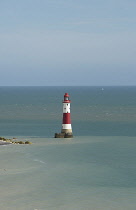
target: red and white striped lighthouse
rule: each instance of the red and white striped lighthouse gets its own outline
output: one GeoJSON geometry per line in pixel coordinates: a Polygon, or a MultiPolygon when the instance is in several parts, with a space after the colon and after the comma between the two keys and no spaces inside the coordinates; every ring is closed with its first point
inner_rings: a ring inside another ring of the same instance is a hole
{"type": "Polygon", "coordinates": [[[68,93],[65,93],[64,97],[63,106],[63,113],[62,128],[61,133],[67,133],[72,134],[71,118],[70,113],[70,106],[71,100],[70,102],[68,93]]]}
{"type": "Polygon", "coordinates": [[[71,100],[70,102],[68,93],[65,93],[63,103],[63,113],[62,126],[61,133],[55,133],[55,138],[71,138],[73,137],[72,130],[71,121],[70,110],[70,106],[71,100]]]}

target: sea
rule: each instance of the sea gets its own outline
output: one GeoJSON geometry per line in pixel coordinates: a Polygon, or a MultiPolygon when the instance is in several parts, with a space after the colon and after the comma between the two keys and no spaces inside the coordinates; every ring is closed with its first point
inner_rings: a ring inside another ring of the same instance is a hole
{"type": "Polygon", "coordinates": [[[0,136],[7,138],[16,138],[20,141],[31,141],[32,145],[15,145],[13,144],[0,146],[0,209],[3,210],[136,210],[136,86],[116,86],[62,87],[6,87],[0,86],[0,136]],[[65,92],[69,93],[71,101],[71,116],[73,133],[74,137],[66,139],[58,139],[54,138],[54,134],[61,131],[62,117],[62,102],[65,92]]]}

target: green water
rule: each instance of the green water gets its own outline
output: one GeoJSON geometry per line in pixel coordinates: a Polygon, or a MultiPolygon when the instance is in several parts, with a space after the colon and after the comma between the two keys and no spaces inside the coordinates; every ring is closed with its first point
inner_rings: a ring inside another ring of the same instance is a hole
{"type": "Polygon", "coordinates": [[[0,87],[0,94],[1,98],[0,105],[0,128],[1,136],[8,137],[16,137],[20,140],[28,140],[32,141],[33,145],[16,145],[0,146],[0,180],[1,186],[0,205],[0,209],[5,210],[97,210],[135,210],[136,202],[136,128],[136,117],[135,113],[136,97],[135,98],[136,87],[38,87],[0,87]],[[69,93],[72,101],[71,108],[72,125],[74,135],[74,139],[56,139],[52,138],[55,132],[59,132],[61,128],[62,112],[62,99],[65,92],[69,93]]]}
{"type": "Polygon", "coordinates": [[[20,145],[0,146],[0,175],[1,187],[0,208],[4,210],[13,209],[17,209],[22,210],[27,209],[32,210],[36,209],[41,210],[51,209],[66,210],[84,209],[89,210],[99,209],[104,210],[114,209],[119,210],[135,210],[136,202],[135,198],[136,192],[136,164],[135,166],[136,158],[136,142],[134,137],[78,137],[71,139],[36,138],[28,139],[33,141],[33,145],[20,145]]]}

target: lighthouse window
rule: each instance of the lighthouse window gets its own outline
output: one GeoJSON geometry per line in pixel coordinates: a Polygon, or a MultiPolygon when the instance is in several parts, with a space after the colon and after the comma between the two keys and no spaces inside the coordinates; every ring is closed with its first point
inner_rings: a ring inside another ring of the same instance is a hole
{"type": "Polygon", "coordinates": [[[65,100],[69,100],[69,98],[67,97],[65,97],[65,100]]]}
{"type": "Polygon", "coordinates": [[[68,104],[67,105],[68,107],[68,104]]]}

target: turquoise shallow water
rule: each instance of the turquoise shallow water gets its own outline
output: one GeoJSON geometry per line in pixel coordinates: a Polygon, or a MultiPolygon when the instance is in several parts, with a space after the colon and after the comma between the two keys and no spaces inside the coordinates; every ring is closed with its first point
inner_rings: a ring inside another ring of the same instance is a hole
{"type": "Polygon", "coordinates": [[[136,117],[136,96],[135,98],[136,87],[38,87],[0,87],[0,136],[9,137],[16,137],[20,140],[28,140],[32,141],[33,145],[9,145],[0,147],[0,180],[1,186],[0,205],[0,209],[7,210],[65,210],[135,210],[136,203],[135,199],[136,195],[136,117]],[[62,99],[65,92],[69,93],[72,101],[71,108],[71,113],[74,139],[56,139],[52,138],[55,132],[59,132],[61,128],[62,108],[62,99]]]}
{"type": "Polygon", "coordinates": [[[1,186],[0,209],[6,210],[11,209],[18,209],[22,210],[26,209],[35,210],[33,209],[44,210],[48,209],[55,210],[53,209],[64,210],[62,209],[71,210],[85,209],[90,210],[98,209],[105,210],[113,209],[120,210],[135,210],[136,202],[135,198],[136,194],[136,152],[136,142],[134,137],[95,137],[78,137],[71,139],[36,138],[30,139],[33,143],[33,145],[18,145],[0,146],[0,176],[1,186]]]}

